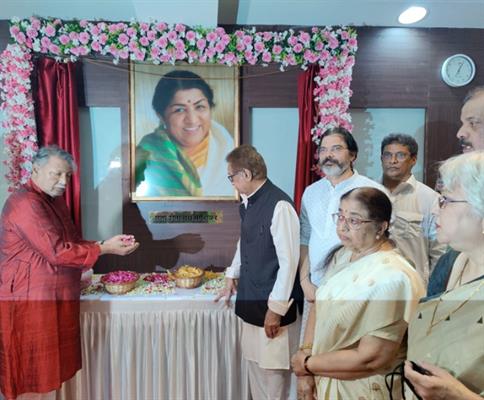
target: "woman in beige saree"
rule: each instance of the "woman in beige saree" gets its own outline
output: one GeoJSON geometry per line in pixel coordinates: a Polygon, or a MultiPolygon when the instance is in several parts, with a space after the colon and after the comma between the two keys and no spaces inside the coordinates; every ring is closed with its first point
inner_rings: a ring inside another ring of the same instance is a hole
{"type": "Polygon", "coordinates": [[[385,386],[384,375],[405,358],[404,336],[418,300],[424,293],[423,284],[418,274],[398,252],[388,238],[388,228],[391,215],[391,202],[384,193],[374,188],[359,188],[346,193],[341,199],[339,211],[334,216],[338,234],[343,246],[329,255],[331,259],[327,262],[324,280],[316,293],[316,301],[310,313],[303,347],[292,358],[293,369],[298,377],[298,399],[313,399],[315,387],[318,399],[330,400],[363,399],[388,399],[389,395],[385,386]]]}
{"type": "MultiPolygon", "coordinates": [[[[437,237],[439,242],[447,244],[452,248],[440,258],[430,279],[428,297],[421,300],[416,315],[409,325],[408,358],[427,371],[416,371],[408,361],[405,366],[405,375],[417,394],[424,400],[475,400],[484,398],[484,152],[475,151],[452,158],[442,164],[440,171],[444,187],[440,201],[440,208],[437,220],[437,237]]],[[[407,398],[415,398],[410,394],[407,398]]]]}

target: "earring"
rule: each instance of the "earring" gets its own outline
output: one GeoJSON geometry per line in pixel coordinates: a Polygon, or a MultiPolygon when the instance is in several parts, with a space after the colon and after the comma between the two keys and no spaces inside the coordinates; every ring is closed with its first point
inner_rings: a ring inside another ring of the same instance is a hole
{"type": "Polygon", "coordinates": [[[378,233],[376,236],[376,240],[379,240],[380,239],[380,235],[378,233]]]}

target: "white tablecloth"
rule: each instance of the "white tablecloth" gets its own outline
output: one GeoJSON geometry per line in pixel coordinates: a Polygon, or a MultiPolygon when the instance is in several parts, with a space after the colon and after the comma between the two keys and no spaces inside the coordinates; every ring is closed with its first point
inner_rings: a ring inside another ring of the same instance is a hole
{"type": "Polygon", "coordinates": [[[94,295],[84,296],[81,302],[81,332],[83,367],[72,380],[66,382],[57,394],[57,398],[69,400],[139,400],[160,399],[175,400],[189,399],[212,400],[245,399],[249,397],[246,365],[242,362],[240,344],[241,324],[232,309],[226,309],[222,303],[213,303],[214,296],[201,294],[199,290],[177,289],[176,293],[171,295],[129,296],[94,295]]]}

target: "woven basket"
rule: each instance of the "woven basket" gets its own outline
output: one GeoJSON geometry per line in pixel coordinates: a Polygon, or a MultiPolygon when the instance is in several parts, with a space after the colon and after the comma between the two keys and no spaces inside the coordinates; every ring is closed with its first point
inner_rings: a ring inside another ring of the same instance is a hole
{"type": "Polygon", "coordinates": [[[111,294],[116,295],[120,295],[125,294],[134,289],[139,278],[138,274],[136,279],[132,281],[123,283],[111,283],[103,282],[101,277],[101,282],[102,282],[106,291],[111,294]]]}
{"type": "Polygon", "coordinates": [[[188,289],[195,288],[201,285],[204,273],[204,272],[201,268],[200,271],[199,275],[191,277],[179,277],[176,272],[172,275],[175,280],[176,286],[180,288],[186,288],[188,289]]]}

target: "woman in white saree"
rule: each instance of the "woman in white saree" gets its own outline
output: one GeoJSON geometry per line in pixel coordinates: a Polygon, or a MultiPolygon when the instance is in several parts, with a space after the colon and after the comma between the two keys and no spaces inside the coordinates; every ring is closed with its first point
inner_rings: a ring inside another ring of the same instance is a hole
{"type": "Polygon", "coordinates": [[[418,299],[424,294],[424,286],[417,272],[398,252],[388,237],[388,230],[391,214],[391,203],[387,196],[377,189],[366,187],[353,190],[342,196],[338,213],[334,215],[338,235],[343,245],[328,256],[324,280],[316,293],[316,298],[307,323],[304,344],[292,359],[293,370],[298,377],[298,399],[313,399],[315,388],[318,400],[361,399],[389,399],[383,376],[405,358],[405,332],[416,307],[418,299]]]}

